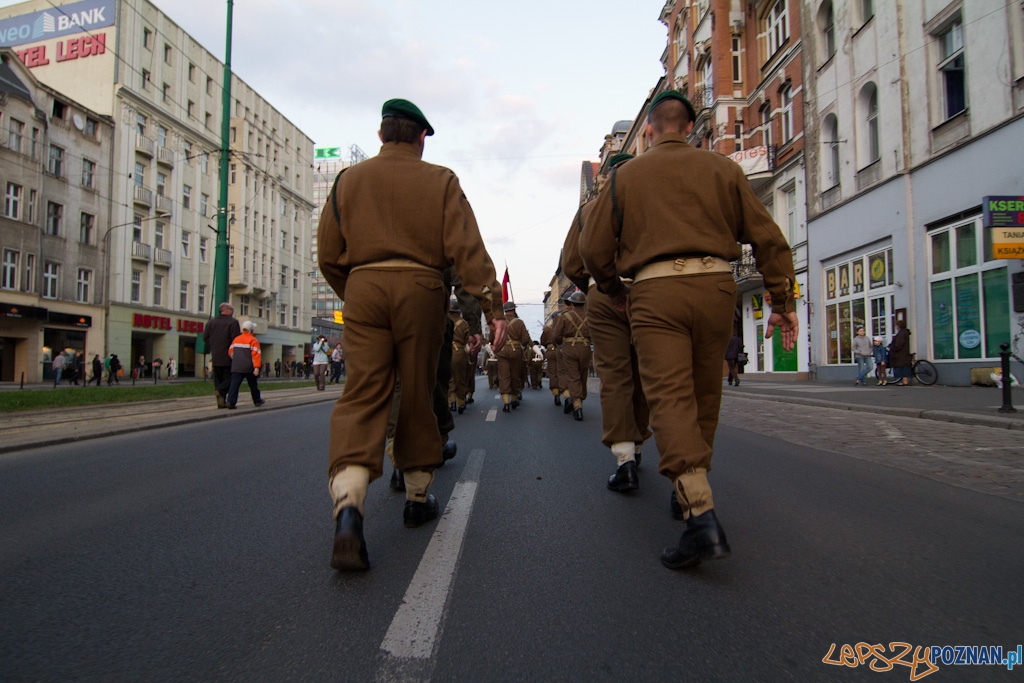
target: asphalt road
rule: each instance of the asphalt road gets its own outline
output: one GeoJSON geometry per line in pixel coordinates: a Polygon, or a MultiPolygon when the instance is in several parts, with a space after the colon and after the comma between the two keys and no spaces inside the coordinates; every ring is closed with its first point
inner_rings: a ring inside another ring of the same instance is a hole
{"type": "MultiPolygon", "coordinates": [[[[909,680],[908,667],[881,672],[822,663],[832,644],[842,644],[999,645],[1011,650],[1023,641],[1024,519],[1019,502],[943,484],[908,472],[733,428],[720,428],[712,477],[717,508],[734,556],[685,573],[665,570],[657,558],[684,528],[669,516],[670,483],[656,474],[654,446],[648,443],[640,492],[627,497],[604,488],[615,461],[601,445],[596,391],[580,424],[551,404],[551,393],[527,390],[524,405],[510,415],[492,411],[501,403],[480,377],[476,403],[456,421],[460,455],[438,472],[432,490],[450,514],[416,531],[402,527],[403,496],[391,493],[382,479],[370,486],[365,526],[372,571],[342,575],[329,568],[332,523],[326,477],[329,403],[0,455],[0,681],[330,681],[909,680]],[[429,635],[423,655],[406,657],[401,636],[411,621],[429,635]]],[[[941,666],[931,680],[1010,680],[1004,667],[941,666]]]]}

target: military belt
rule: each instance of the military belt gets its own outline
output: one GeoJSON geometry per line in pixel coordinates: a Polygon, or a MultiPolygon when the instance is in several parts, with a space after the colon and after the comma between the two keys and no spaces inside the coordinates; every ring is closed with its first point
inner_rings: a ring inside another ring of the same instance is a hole
{"type": "Polygon", "coordinates": [[[642,267],[636,274],[634,278],[634,284],[649,279],[666,277],[683,276],[711,273],[723,273],[732,271],[730,263],[723,258],[710,256],[682,258],[671,261],[661,261],[650,263],[642,267]]]}
{"type": "MultiPolygon", "coordinates": [[[[633,283],[633,280],[628,278],[620,278],[620,281],[625,284],[629,284],[633,283]]],[[[592,276],[589,280],[588,288],[596,286],[596,282],[592,276]]]]}
{"type": "Polygon", "coordinates": [[[568,342],[572,345],[574,345],[578,342],[587,343],[588,345],[590,341],[587,337],[578,336],[576,337],[567,337],[563,339],[564,342],[568,342]]]}
{"type": "Polygon", "coordinates": [[[380,269],[399,270],[410,269],[425,270],[440,275],[441,271],[435,268],[421,264],[412,260],[403,258],[393,258],[380,261],[359,265],[350,269],[350,273],[365,269],[380,269]]]}

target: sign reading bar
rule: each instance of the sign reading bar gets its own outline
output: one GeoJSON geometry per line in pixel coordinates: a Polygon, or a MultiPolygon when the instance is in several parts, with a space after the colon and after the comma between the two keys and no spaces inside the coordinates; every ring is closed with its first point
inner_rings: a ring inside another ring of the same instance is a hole
{"type": "Polygon", "coordinates": [[[1024,196],[986,196],[983,200],[983,226],[989,228],[1024,227],[1024,196]]]}

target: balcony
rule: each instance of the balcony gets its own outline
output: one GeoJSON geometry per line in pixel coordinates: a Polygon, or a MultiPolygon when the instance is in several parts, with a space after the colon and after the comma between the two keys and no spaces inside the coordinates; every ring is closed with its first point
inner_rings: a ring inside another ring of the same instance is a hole
{"type": "Polygon", "coordinates": [[[881,176],[881,166],[880,161],[876,160],[872,164],[857,172],[856,177],[856,186],[858,191],[862,190],[871,185],[879,181],[881,176]]]}
{"type": "Polygon", "coordinates": [[[174,166],[175,155],[172,150],[162,146],[159,146],[157,152],[157,161],[168,166],[174,166]]]}
{"type": "Polygon", "coordinates": [[[136,241],[132,241],[132,259],[149,262],[151,258],[152,249],[150,245],[136,241]]]}
{"type": "MultiPolygon", "coordinates": [[[[172,252],[165,249],[158,248],[154,250],[154,263],[158,265],[162,265],[170,267],[172,264],[172,252]]],[[[142,246],[148,246],[147,244],[142,246]]]]}
{"type": "Polygon", "coordinates": [[[840,202],[842,197],[841,192],[841,188],[838,184],[833,187],[824,191],[821,195],[821,209],[824,210],[833,206],[840,202]]]}
{"type": "Polygon", "coordinates": [[[135,185],[133,190],[135,203],[142,204],[148,207],[152,206],[153,200],[153,194],[151,190],[139,185],[135,185]]]}
{"type": "Polygon", "coordinates": [[[147,154],[152,158],[155,154],[156,146],[155,141],[142,135],[137,133],[136,136],[136,150],[147,154]]]}
{"type": "Polygon", "coordinates": [[[734,280],[738,283],[740,293],[760,288],[762,285],[763,279],[756,267],[756,262],[751,249],[748,247],[744,247],[740,259],[731,263],[734,280]]]}
{"type": "Polygon", "coordinates": [[[172,199],[161,195],[156,195],[156,208],[158,213],[163,213],[169,215],[173,214],[173,207],[174,203],[172,199]]]}
{"type": "Polygon", "coordinates": [[[693,92],[691,102],[699,116],[702,110],[710,108],[714,102],[714,96],[713,87],[707,86],[697,86],[693,92]]]}

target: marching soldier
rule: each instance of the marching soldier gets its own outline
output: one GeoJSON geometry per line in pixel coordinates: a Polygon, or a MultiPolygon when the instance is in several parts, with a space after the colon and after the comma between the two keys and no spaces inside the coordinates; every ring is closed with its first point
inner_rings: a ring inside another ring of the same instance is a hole
{"type": "Polygon", "coordinates": [[[489,389],[495,389],[499,387],[498,374],[498,359],[494,352],[491,344],[488,342],[483,346],[484,360],[484,364],[488,380],[488,385],[489,389]]]}
{"type": "Polygon", "coordinates": [[[454,325],[452,342],[450,346],[451,352],[451,376],[450,405],[460,414],[464,414],[469,382],[469,365],[467,349],[469,338],[469,324],[462,318],[458,300],[452,299],[449,308],[449,317],[454,325]]]}
{"type": "Polygon", "coordinates": [[[585,295],[577,290],[565,300],[572,308],[561,316],[553,332],[554,341],[562,347],[562,356],[568,381],[568,397],[575,420],[583,421],[582,405],[587,396],[587,386],[589,370],[591,362],[591,350],[590,333],[586,317],[582,312],[586,301],[585,295]]]}
{"type": "Polygon", "coordinates": [[[531,353],[532,355],[530,367],[530,382],[533,389],[538,390],[542,389],[544,354],[542,348],[538,342],[534,341],[531,345],[531,353]]]}
{"type": "MultiPolygon", "coordinates": [[[[632,344],[628,318],[625,312],[616,309],[609,298],[595,287],[579,255],[579,236],[595,204],[592,200],[581,207],[568,232],[562,251],[562,270],[580,288],[587,288],[586,317],[593,344],[593,359],[600,382],[600,397],[603,427],[602,441],[616,458],[617,470],[608,480],[608,488],[619,493],[639,489],[638,469],[642,444],[652,434],[648,428],[649,411],[640,380],[635,349],[632,344]]],[[[621,152],[609,159],[609,168],[615,168],[634,157],[621,152]]]]}
{"type": "Polygon", "coordinates": [[[522,388],[523,349],[529,342],[529,334],[525,324],[517,316],[515,302],[507,302],[503,306],[508,326],[507,344],[497,352],[498,362],[499,389],[501,394],[504,413],[518,407],[522,388]]]}
{"type": "Polygon", "coordinates": [[[793,298],[794,269],[790,247],[736,163],[719,154],[690,147],[686,142],[696,116],[692,104],[679,91],[665,91],[652,98],[645,131],[653,146],[642,155],[614,170],[583,227],[579,252],[598,289],[608,295],[616,307],[624,311],[628,300],[631,327],[644,389],[651,409],[651,423],[660,455],[659,472],[672,479],[687,525],[677,545],[664,551],[661,563],[672,569],[694,567],[702,561],[728,557],[731,551],[717,516],[708,479],[721,400],[722,360],[731,334],[737,290],[729,261],[740,258],[740,242],[753,244],[757,265],[774,306],[764,333],[767,338],[780,326],[784,349],[793,349],[799,329],[793,298]],[[634,278],[631,286],[619,276],[634,278]]]}
{"type": "Polygon", "coordinates": [[[549,388],[554,398],[554,406],[561,406],[561,388],[559,382],[557,348],[553,340],[553,330],[559,316],[559,312],[555,311],[551,317],[551,322],[545,326],[542,332],[540,343],[545,349],[545,359],[547,363],[547,368],[549,383],[549,388]]]}
{"type": "Polygon", "coordinates": [[[443,462],[438,422],[431,406],[445,324],[445,309],[448,297],[441,271],[453,265],[463,278],[463,286],[478,300],[499,348],[505,343],[506,323],[499,314],[500,288],[469,204],[453,171],[421,161],[426,137],[435,131],[413,103],[397,99],[384,103],[379,136],[383,144],[379,155],[339,172],[318,225],[319,268],[338,296],[346,302],[345,340],[349,374],[345,392],[335,405],[331,420],[329,477],[336,524],[331,565],[337,569],[369,569],[369,561],[363,534],[363,507],[369,482],[381,476],[387,422],[397,373],[401,375],[402,389],[394,446],[395,465],[404,472],[407,500],[403,513],[405,527],[416,528],[438,517],[438,503],[428,492],[434,468],[443,462]]]}

